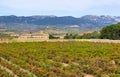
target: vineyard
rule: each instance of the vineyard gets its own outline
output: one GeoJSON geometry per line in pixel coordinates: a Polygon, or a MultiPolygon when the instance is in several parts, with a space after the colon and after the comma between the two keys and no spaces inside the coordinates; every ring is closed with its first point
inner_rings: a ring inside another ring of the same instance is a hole
{"type": "Polygon", "coordinates": [[[88,74],[93,76],[96,77],[120,77],[120,44],[114,43],[102,43],[94,42],[96,43],[88,42],[82,42],[74,41],[71,41],[67,42],[26,42],[20,43],[15,42],[11,43],[0,43],[0,77],[84,77],[88,74]]]}

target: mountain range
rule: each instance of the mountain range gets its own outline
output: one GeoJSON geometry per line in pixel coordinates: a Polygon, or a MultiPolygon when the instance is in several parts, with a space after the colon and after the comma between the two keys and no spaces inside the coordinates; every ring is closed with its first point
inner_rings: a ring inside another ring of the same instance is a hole
{"type": "Polygon", "coordinates": [[[1,30],[2,28],[10,30],[26,31],[31,31],[40,30],[38,29],[46,27],[50,26],[48,27],[53,27],[65,29],[84,31],[85,30],[98,30],[105,26],[112,24],[114,24],[120,22],[120,17],[118,16],[107,16],[103,15],[101,16],[91,15],[87,15],[80,17],[64,16],[60,17],[56,16],[38,16],[40,15],[32,16],[17,16],[11,15],[9,16],[0,16],[0,26],[1,30]]]}

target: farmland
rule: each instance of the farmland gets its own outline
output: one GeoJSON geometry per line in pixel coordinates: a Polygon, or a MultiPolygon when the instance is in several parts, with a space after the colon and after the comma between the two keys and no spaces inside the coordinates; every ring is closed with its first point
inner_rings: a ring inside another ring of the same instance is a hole
{"type": "Polygon", "coordinates": [[[3,77],[84,77],[84,75],[88,74],[92,75],[96,77],[120,77],[120,44],[116,43],[106,43],[100,42],[102,43],[96,42],[89,42],[71,41],[62,42],[20,42],[4,43],[0,43],[0,76],[3,77]]]}

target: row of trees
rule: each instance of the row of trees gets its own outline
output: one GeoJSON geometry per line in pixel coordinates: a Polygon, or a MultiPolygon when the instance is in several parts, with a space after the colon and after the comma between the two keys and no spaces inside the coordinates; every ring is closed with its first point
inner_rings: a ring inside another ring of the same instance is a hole
{"type": "Polygon", "coordinates": [[[80,36],[77,34],[69,34],[67,33],[64,37],[64,39],[80,39],[80,36]]]}
{"type": "Polygon", "coordinates": [[[63,38],[66,39],[89,39],[93,38],[94,39],[98,39],[100,35],[99,33],[95,31],[96,32],[85,34],[81,35],[75,34],[65,34],[67,35],[63,38]]]}

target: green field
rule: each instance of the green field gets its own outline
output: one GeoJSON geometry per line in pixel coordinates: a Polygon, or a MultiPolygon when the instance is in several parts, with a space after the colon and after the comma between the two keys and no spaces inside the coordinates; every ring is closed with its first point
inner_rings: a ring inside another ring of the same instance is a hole
{"type": "MultiPolygon", "coordinates": [[[[85,74],[90,74],[95,76],[96,77],[120,77],[120,44],[108,43],[102,43],[82,42],[78,42],[70,41],[68,42],[34,42],[14,43],[1,43],[0,46],[0,65],[7,68],[13,72],[13,73],[19,77],[84,77],[85,74]]],[[[4,77],[12,77],[14,76],[10,75],[8,71],[3,71],[1,68],[0,70],[0,77],[1,75],[4,77]]]]}

